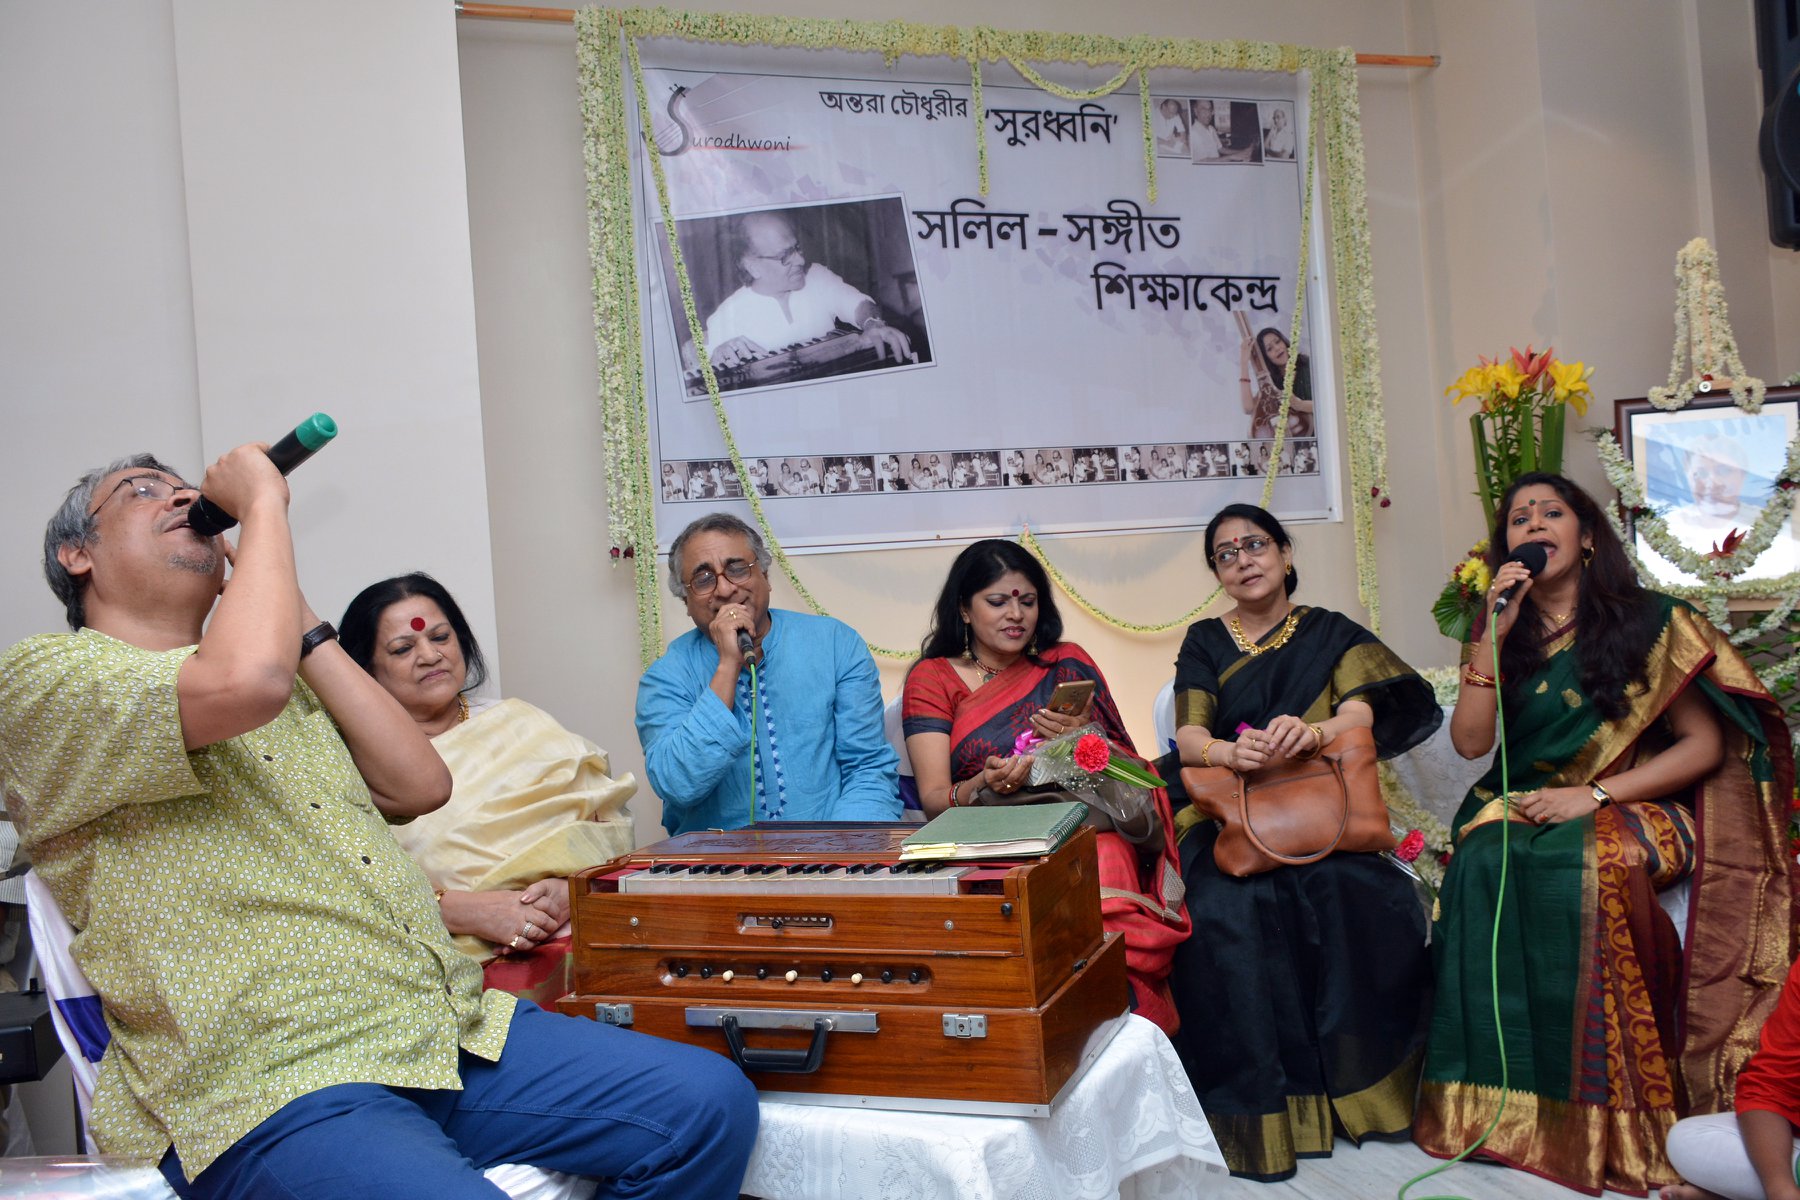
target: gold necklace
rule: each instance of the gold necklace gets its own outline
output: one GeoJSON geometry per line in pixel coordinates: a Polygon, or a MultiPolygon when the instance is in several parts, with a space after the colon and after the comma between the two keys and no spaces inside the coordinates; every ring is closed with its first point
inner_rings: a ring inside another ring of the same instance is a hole
{"type": "Polygon", "coordinates": [[[991,668],[981,661],[972,650],[965,654],[965,658],[973,664],[982,677],[982,684],[988,682],[1001,673],[1001,669],[991,668]]]}
{"type": "Polygon", "coordinates": [[[1227,628],[1239,650],[1253,657],[1280,648],[1291,639],[1300,617],[1297,609],[1291,608],[1274,639],[1266,644],[1260,645],[1246,636],[1243,630],[1239,615],[1235,613],[1227,619],[1227,628]]]}
{"type": "Polygon", "coordinates": [[[458,724],[464,723],[469,719],[470,713],[470,706],[465,694],[459,693],[457,697],[459,710],[458,724]]]}

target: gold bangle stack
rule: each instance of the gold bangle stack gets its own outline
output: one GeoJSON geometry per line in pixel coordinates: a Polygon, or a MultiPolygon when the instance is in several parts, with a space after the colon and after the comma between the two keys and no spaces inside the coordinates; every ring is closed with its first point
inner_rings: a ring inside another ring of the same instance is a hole
{"type": "Polygon", "coordinates": [[[1472,664],[1465,664],[1462,669],[1461,679],[1463,683],[1476,687],[1491,689],[1495,689],[1500,681],[1477,670],[1472,664]]]}
{"type": "Polygon", "coordinates": [[[1225,739],[1213,738],[1206,743],[1201,752],[1200,757],[1200,766],[1209,768],[1213,766],[1210,760],[1210,750],[1213,745],[1219,744],[1225,739]]]}
{"type": "Polygon", "coordinates": [[[1307,726],[1315,738],[1315,745],[1309,752],[1294,756],[1302,760],[1309,760],[1317,757],[1322,751],[1327,740],[1320,725],[1312,724],[1307,726]]]}

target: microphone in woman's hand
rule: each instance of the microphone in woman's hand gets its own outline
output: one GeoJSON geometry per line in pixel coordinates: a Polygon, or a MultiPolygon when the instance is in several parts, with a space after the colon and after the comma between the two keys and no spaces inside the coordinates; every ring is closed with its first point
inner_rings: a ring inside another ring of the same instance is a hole
{"type": "MultiPolygon", "coordinates": [[[[1541,543],[1525,543],[1516,548],[1509,557],[1508,561],[1522,563],[1532,577],[1543,571],[1547,561],[1547,552],[1541,543]]],[[[1519,587],[1516,583],[1501,594],[1495,602],[1493,612],[1496,617],[1509,605],[1519,587]]]]}
{"type": "MultiPolygon", "coordinates": [[[[315,413],[271,446],[266,454],[284,477],[309,458],[337,435],[338,427],[332,418],[323,413],[315,413]]],[[[224,532],[237,524],[238,518],[208,500],[202,495],[189,507],[188,526],[202,536],[208,537],[224,532]]]]}

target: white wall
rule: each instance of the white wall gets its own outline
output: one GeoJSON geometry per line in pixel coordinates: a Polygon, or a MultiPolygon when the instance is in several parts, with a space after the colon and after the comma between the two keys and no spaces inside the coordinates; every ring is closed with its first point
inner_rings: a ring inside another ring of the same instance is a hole
{"type": "Polygon", "coordinates": [[[10,432],[0,449],[16,515],[0,532],[0,643],[62,624],[39,572],[43,521],[84,466],[150,448],[197,479],[207,461],[244,440],[273,440],[313,410],[329,411],[344,429],[339,441],[294,476],[292,511],[303,582],[317,611],[332,617],[361,585],[416,565],[442,575],[484,632],[494,623],[453,13],[439,0],[323,0],[303,6],[235,0],[149,0],[114,6],[11,5],[0,11],[0,154],[9,182],[0,192],[0,385],[10,432]]]}

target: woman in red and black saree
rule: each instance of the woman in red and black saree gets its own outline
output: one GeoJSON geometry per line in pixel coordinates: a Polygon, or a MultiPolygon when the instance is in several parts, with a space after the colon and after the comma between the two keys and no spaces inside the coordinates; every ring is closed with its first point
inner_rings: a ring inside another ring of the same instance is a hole
{"type": "Polygon", "coordinates": [[[1471,790],[1452,825],[1454,849],[1433,934],[1439,981],[1414,1137],[1425,1150],[1442,1158],[1459,1153],[1487,1129],[1508,1086],[1501,1121],[1478,1153],[1593,1195],[1605,1188],[1637,1196],[1676,1179],[1663,1145],[1678,1116],[1730,1110],[1734,1080],[1778,996],[1793,950],[1793,873],[1784,831],[1794,786],[1791,745],[1778,708],[1725,636],[1686,602],[1642,589],[1615,532],[1594,499],[1562,476],[1533,473],[1513,482],[1497,510],[1490,551],[1495,596],[1516,587],[1512,603],[1469,646],[1451,732],[1459,753],[1479,757],[1496,742],[1497,708],[1504,717],[1501,758],[1471,790]],[[1693,880],[1684,946],[1655,894],[1684,878],[1693,880]],[[1547,563],[1534,577],[1508,557],[1525,542],[1543,546],[1547,563]]]}
{"type": "MultiPolygon", "coordinates": [[[[1378,853],[1335,852],[1318,861],[1237,877],[1220,869],[1213,855],[1220,825],[1187,806],[1175,813],[1192,936],[1176,953],[1170,983],[1183,1025],[1174,1041],[1232,1173],[1268,1183],[1294,1175],[1298,1158],[1330,1155],[1339,1131],[1351,1140],[1404,1138],[1410,1127],[1426,1022],[1429,971],[1425,910],[1410,878],[1378,853]]],[[[1235,607],[1189,627],[1176,664],[1177,746],[1183,765],[1246,771],[1317,754],[1332,739],[1353,728],[1367,728],[1381,758],[1403,752],[1428,738],[1442,724],[1442,711],[1427,683],[1365,628],[1340,613],[1291,601],[1297,582],[1291,539],[1279,520],[1259,506],[1233,503],[1216,514],[1205,532],[1206,558],[1235,607]]]]}
{"type": "MultiPolygon", "coordinates": [[[[1016,753],[1016,742],[1026,732],[1048,740],[1092,722],[1118,747],[1136,754],[1099,668],[1078,645],[1061,641],[1062,624],[1043,566],[1016,543],[991,538],[969,546],[957,557],[935,607],[932,630],[905,684],[902,706],[903,728],[922,803],[928,815],[975,801],[984,788],[1005,797],[1026,785],[1031,755],[1016,753]],[[1047,706],[1058,683],[1083,680],[1097,683],[1087,711],[1071,715],[1050,711],[1047,706]]],[[[1173,949],[1188,934],[1165,792],[1155,789],[1157,826],[1148,844],[1136,848],[1114,831],[1097,836],[1104,927],[1123,935],[1134,1010],[1171,1033],[1176,1024],[1166,985],[1173,949]]]]}

